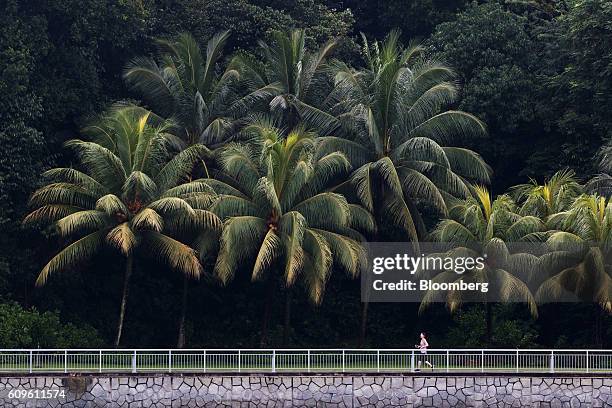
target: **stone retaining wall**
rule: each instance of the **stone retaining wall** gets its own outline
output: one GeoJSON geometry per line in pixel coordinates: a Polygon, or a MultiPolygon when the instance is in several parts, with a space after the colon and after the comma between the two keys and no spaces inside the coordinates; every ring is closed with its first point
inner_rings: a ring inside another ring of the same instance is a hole
{"type": "Polygon", "coordinates": [[[76,377],[0,377],[0,407],[236,407],[453,407],[603,407],[612,405],[612,378],[596,377],[560,377],[460,376],[402,376],[382,375],[352,376],[345,375],[309,376],[231,376],[194,375],[176,376],[124,376],[112,377],[99,375],[76,377]],[[64,390],[65,397],[47,399],[7,398],[11,390],[23,393],[29,390],[42,394],[41,390],[64,390]]]}

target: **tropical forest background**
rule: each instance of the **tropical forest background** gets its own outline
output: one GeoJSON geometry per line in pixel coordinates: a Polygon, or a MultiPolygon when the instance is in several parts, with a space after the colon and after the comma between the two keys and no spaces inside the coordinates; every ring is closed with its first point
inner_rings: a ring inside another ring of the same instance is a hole
{"type": "Polygon", "coordinates": [[[0,7],[0,343],[1,347],[378,347],[412,347],[420,331],[427,331],[431,347],[611,347],[612,275],[612,3],[604,0],[62,0],[5,0],[0,7]],[[495,283],[500,298],[522,302],[468,302],[361,304],[359,276],[364,241],[449,241],[477,252],[497,250],[504,262],[488,265],[482,278],[495,283]],[[507,252],[505,242],[538,241],[551,249],[548,258],[507,252]],[[574,292],[580,303],[540,302],[544,293],[552,297],[561,288],[574,292]],[[539,272],[546,268],[555,271],[548,280],[539,272]]]}

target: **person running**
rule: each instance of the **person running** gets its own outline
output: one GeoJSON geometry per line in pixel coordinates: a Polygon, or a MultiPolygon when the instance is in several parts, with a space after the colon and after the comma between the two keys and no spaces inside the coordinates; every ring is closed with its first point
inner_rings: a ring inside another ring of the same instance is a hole
{"type": "Polygon", "coordinates": [[[426,334],[424,332],[420,332],[420,343],[414,346],[420,350],[420,355],[418,360],[418,364],[417,371],[419,371],[420,370],[423,363],[430,367],[433,371],[434,366],[427,360],[427,350],[429,346],[429,344],[426,338],[426,334]]]}

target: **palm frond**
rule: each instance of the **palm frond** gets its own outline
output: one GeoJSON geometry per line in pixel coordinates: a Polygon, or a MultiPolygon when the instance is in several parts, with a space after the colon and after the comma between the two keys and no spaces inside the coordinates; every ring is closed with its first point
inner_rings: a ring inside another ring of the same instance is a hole
{"type": "Polygon", "coordinates": [[[30,198],[29,205],[33,207],[40,207],[46,205],[66,205],[87,208],[92,208],[95,204],[96,199],[91,192],[79,186],[68,183],[60,182],[58,183],[52,183],[42,187],[34,192],[30,198]]]}
{"type": "Polygon", "coordinates": [[[181,151],[175,156],[165,165],[161,169],[155,177],[155,181],[162,191],[168,190],[187,180],[193,170],[194,166],[198,163],[211,155],[210,150],[203,145],[199,144],[196,144],[181,151]]]}
{"type": "Polygon", "coordinates": [[[291,211],[283,215],[280,221],[281,229],[280,227],[281,237],[284,242],[285,250],[285,281],[287,286],[292,286],[297,276],[303,265],[304,259],[304,253],[302,245],[303,241],[304,233],[307,223],[304,217],[299,212],[291,211]]]}
{"type": "Polygon", "coordinates": [[[436,115],[423,122],[410,131],[410,137],[428,137],[440,143],[447,143],[452,141],[459,136],[468,139],[471,137],[481,137],[486,136],[487,132],[486,125],[473,115],[460,111],[451,111],[449,110],[436,115]]]}
{"type": "Polygon", "coordinates": [[[36,286],[43,286],[51,274],[71,268],[78,264],[90,260],[99,250],[102,246],[107,232],[106,230],[99,230],[77,240],[66,247],[50,260],[43,268],[36,281],[36,286]]]}
{"type": "Polygon", "coordinates": [[[312,229],[315,231],[323,237],[324,237],[328,244],[335,262],[339,265],[352,277],[358,276],[361,271],[361,268],[366,265],[366,252],[364,248],[360,243],[340,234],[320,229],[312,229]]]}
{"type": "Polygon", "coordinates": [[[145,208],[135,215],[131,221],[131,226],[136,230],[150,230],[160,232],[163,230],[164,223],[162,218],[154,209],[150,208],[145,208]]]}
{"type": "Polygon", "coordinates": [[[221,244],[215,267],[215,272],[220,281],[225,284],[232,279],[235,271],[242,260],[247,259],[259,248],[268,229],[265,220],[261,218],[252,216],[238,216],[232,217],[225,221],[223,231],[221,235],[221,244]],[[242,249],[236,252],[236,248],[242,249]]]}
{"type": "Polygon", "coordinates": [[[165,114],[171,114],[174,109],[174,92],[163,69],[153,59],[146,57],[136,57],[127,64],[123,73],[123,78],[129,86],[136,90],[146,97],[147,102],[153,104],[155,108],[165,114]]]}
{"type": "Polygon", "coordinates": [[[38,223],[48,224],[56,222],[58,220],[76,212],[84,210],[84,208],[69,205],[55,204],[43,205],[30,213],[23,219],[23,225],[28,225],[38,223]]]}
{"type": "Polygon", "coordinates": [[[260,245],[258,253],[256,257],[251,279],[254,281],[261,279],[263,274],[273,263],[280,254],[281,250],[281,242],[277,234],[273,229],[269,229],[260,245]]]}
{"type": "Polygon", "coordinates": [[[137,207],[141,206],[149,202],[157,197],[159,193],[158,185],[145,173],[140,171],[134,171],[127,177],[123,186],[122,187],[122,200],[128,203],[132,203],[137,207]]]}
{"type": "Polygon", "coordinates": [[[166,235],[150,230],[142,233],[142,237],[145,244],[140,247],[152,257],[168,265],[169,267],[182,273],[187,277],[195,279],[199,278],[202,272],[202,268],[197,255],[193,249],[186,245],[166,235]]]}
{"type": "Polygon", "coordinates": [[[304,249],[305,253],[304,272],[304,282],[312,300],[315,304],[319,304],[322,298],[326,283],[329,278],[331,267],[333,263],[333,258],[330,247],[324,237],[312,230],[306,228],[304,236],[304,249]]]}
{"type": "Polygon", "coordinates": [[[124,256],[128,256],[132,254],[133,250],[137,243],[137,239],[134,233],[130,227],[129,223],[125,222],[115,227],[109,231],[106,237],[106,241],[113,247],[119,250],[124,256]]]}
{"type": "Polygon", "coordinates": [[[127,175],[126,171],[121,160],[108,149],[92,142],[84,142],[80,140],[72,140],[65,143],[65,146],[73,149],[90,176],[104,185],[112,192],[119,191],[125,180],[127,175]]]}
{"type": "Polygon", "coordinates": [[[57,230],[61,236],[66,237],[84,232],[91,232],[103,228],[109,224],[109,218],[106,213],[96,210],[83,210],[85,211],[80,211],[70,214],[56,222],[57,230]]]}
{"type": "Polygon", "coordinates": [[[63,182],[79,186],[85,190],[90,191],[95,196],[100,196],[108,193],[107,187],[88,175],[75,169],[69,168],[55,168],[46,171],[43,173],[43,177],[61,182],[63,182]]]}
{"type": "Polygon", "coordinates": [[[130,212],[126,205],[120,198],[113,194],[108,194],[101,197],[96,201],[95,206],[95,210],[101,211],[105,213],[111,217],[115,217],[118,215],[125,217],[127,217],[130,212]]]}

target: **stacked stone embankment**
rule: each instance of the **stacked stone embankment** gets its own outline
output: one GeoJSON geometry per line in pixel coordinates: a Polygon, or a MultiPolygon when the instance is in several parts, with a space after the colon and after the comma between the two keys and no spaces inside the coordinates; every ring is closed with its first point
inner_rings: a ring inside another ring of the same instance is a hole
{"type": "Polygon", "coordinates": [[[0,406],[5,407],[183,407],[434,407],[597,407],[612,406],[612,378],[600,376],[562,377],[534,376],[437,376],[359,375],[257,376],[185,375],[115,376],[94,375],[73,377],[50,376],[0,377],[0,406]],[[45,399],[56,392],[61,395],[45,399]]]}

